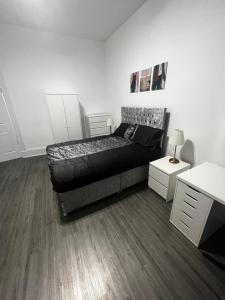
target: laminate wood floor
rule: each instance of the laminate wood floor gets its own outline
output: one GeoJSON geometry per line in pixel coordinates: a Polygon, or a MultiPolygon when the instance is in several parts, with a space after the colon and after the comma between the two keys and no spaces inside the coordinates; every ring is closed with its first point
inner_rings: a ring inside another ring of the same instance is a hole
{"type": "Polygon", "coordinates": [[[183,299],[225,299],[225,272],[206,259],[186,238],[169,223],[171,204],[167,204],[157,195],[142,184],[92,205],[73,214],[63,222],[60,216],[57,200],[51,186],[46,158],[44,156],[26,159],[20,159],[0,164],[0,299],[4,300],[13,299],[43,299],[54,300],[63,299],[67,300],[74,299],[183,299]]]}

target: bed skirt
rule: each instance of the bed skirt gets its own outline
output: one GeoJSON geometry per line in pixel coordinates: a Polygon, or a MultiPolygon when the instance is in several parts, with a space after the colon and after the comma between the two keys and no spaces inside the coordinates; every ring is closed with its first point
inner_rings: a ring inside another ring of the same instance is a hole
{"type": "Polygon", "coordinates": [[[145,180],[148,178],[148,165],[144,165],[121,173],[87,185],[68,192],[61,193],[57,193],[62,210],[64,217],[70,212],[111,195],[120,192],[125,189],[136,184],[145,180]]]}

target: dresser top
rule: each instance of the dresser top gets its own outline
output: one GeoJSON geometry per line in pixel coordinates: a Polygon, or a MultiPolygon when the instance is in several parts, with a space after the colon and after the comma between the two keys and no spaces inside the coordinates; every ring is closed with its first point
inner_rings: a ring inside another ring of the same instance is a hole
{"type": "Polygon", "coordinates": [[[97,113],[95,114],[88,114],[87,116],[88,118],[97,117],[105,116],[109,116],[112,114],[108,113],[97,113]]]}
{"type": "Polygon", "coordinates": [[[167,156],[160,159],[150,162],[150,166],[151,165],[155,167],[160,170],[169,175],[177,172],[183,169],[187,169],[191,165],[185,162],[181,161],[179,163],[175,164],[169,162],[169,160],[171,157],[172,156],[167,156]]]}
{"type": "Polygon", "coordinates": [[[189,185],[193,187],[217,201],[225,205],[225,168],[219,166],[212,163],[206,162],[182,173],[176,176],[178,179],[189,185]]]}

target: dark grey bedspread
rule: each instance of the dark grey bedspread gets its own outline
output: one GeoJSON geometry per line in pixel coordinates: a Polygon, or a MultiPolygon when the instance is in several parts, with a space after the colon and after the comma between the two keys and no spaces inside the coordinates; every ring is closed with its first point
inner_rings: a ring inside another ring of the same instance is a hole
{"type": "Polygon", "coordinates": [[[57,144],[48,146],[46,150],[47,152],[48,160],[51,176],[51,180],[55,191],[60,193],[69,191],[74,189],[91,183],[120,173],[139,166],[147,164],[151,161],[161,157],[161,150],[158,146],[153,149],[150,147],[146,147],[136,143],[131,142],[121,138],[111,135],[109,136],[104,136],[57,144]]]}

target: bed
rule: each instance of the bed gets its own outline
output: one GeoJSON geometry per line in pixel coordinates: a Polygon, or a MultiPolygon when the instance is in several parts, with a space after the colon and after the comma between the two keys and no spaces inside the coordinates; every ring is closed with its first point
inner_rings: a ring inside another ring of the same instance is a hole
{"type": "Polygon", "coordinates": [[[53,188],[58,196],[60,205],[64,216],[77,209],[91,203],[123,190],[148,178],[148,163],[162,156],[162,150],[163,131],[165,127],[165,122],[166,108],[147,108],[121,107],[121,124],[114,134],[56,144],[47,146],[46,150],[53,188]],[[147,135],[144,133],[149,131],[153,132],[155,139],[151,144],[139,143],[138,138],[142,141],[147,135]]]}

